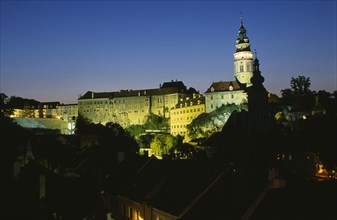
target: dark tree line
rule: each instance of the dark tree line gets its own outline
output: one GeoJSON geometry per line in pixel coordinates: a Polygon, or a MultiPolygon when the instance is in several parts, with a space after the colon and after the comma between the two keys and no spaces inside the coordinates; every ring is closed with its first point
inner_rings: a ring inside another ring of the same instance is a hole
{"type": "Polygon", "coordinates": [[[324,90],[314,91],[310,90],[311,81],[309,77],[302,76],[298,76],[296,77],[292,77],[290,83],[290,88],[288,88],[281,90],[282,100],[284,104],[291,105],[295,103],[299,98],[310,100],[310,102],[314,104],[316,100],[315,101],[315,97],[317,97],[320,104],[325,108],[328,113],[332,113],[336,112],[336,97],[337,91],[330,93],[324,90]]]}

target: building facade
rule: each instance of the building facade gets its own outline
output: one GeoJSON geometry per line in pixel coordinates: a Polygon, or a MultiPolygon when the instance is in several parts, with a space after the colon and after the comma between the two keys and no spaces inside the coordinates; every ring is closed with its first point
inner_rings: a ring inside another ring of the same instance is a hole
{"type": "Polygon", "coordinates": [[[234,104],[238,105],[247,101],[247,95],[244,91],[240,86],[238,82],[234,81],[228,81],[226,82],[216,82],[212,83],[212,84],[205,93],[206,107],[206,113],[209,113],[213,111],[217,108],[227,104],[234,104]]]}
{"type": "Polygon", "coordinates": [[[200,115],[200,114],[205,113],[205,97],[200,94],[193,94],[193,96],[191,97],[186,97],[185,99],[181,99],[177,105],[173,108],[171,109],[170,114],[171,115],[170,120],[170,126],[171,134],[177,136],[175,135],[185,136],[185,141],[189,141],[185,135],[187,134],[187,125],[191,123],[194,119],[200,115]]]}
{"type": "Polygon", "coordinates": [[[68,120],[66,121],[72,120],[76,120],[78,115],[78,105],[76,104],[61,104],[57,106],[56,105],[57,113],[57,118],[63,120],[68,120]]]}
{"type": "Polygon", "coordinates": [[[154,89],[132,90],[121,90],[117,92],[109,92],[97,93],[89,91],[83,96],[78,99],[78,110],[79,114],[95,123],[105,124],[109,122],[114,122],[119,124],[124,127],[127,127],[131,125],[139,125],[144,123],[147,116],[151,113],[167,118],[170,118],[170,109],[174,107],[178,103],[180,99],[184,98],[188,95],[188,91],[185,86],[181,81],[172,81],[170,82],[166,82],[158,88],[154,89]]]}

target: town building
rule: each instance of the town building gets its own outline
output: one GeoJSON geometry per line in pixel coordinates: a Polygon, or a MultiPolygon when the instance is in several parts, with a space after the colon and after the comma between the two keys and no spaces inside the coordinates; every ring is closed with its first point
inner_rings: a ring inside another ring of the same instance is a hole
{"type": "Polygon", "coordinates": [[[66,120],[68,121],[73,120],[73,121],[77,119],[78,113],[78,105],[76,104],[61,104],[57,106],[56,105],[57,113],[57,118],[62,120],[66,120]]]}
{"type": "Polygon", "coordinates": [[[241,88],[239,83],[235,81],[229,81],[225,82],[219,81],[221,82],[213,82],[211,86],[209,87],[205,93],[206,101],[206,112],[208,113],[213,111],[217,108],[227,104],[234,104],[238,105],[247,102],[247,95],[242,88],[241,88]]]}
{"type": "Polygon", "coordinates": [[[200,94],[193,94],[192,98],[188,96],[185,99],[181,99],[177,105],[169,111],[171,116],[170,119],[171,133],[172,135],[176,135],[185,136],[185,140],[186,142],[187,126],[189,124],[197,117],[201,114],[205,112],[205,97],[200,94]]]}

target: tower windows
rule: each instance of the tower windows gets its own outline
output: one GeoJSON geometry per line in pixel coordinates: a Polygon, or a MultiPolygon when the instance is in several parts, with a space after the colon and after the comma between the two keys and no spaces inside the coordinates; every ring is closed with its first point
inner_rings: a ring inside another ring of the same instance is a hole
{"type": "Polygon", "coordinates": [[[243,72],[244,70],[243,65],[240,65],[240,72],[243,72]]]}

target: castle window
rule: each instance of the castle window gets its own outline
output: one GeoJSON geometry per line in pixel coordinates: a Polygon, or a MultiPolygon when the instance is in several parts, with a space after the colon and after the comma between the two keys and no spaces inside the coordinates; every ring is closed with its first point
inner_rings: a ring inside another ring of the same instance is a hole
{"type": "Polygon", "coordinates": [[[240,65],[240,72],[243,72],[244,71],[243,66],[244,65],[240,65]]]}

